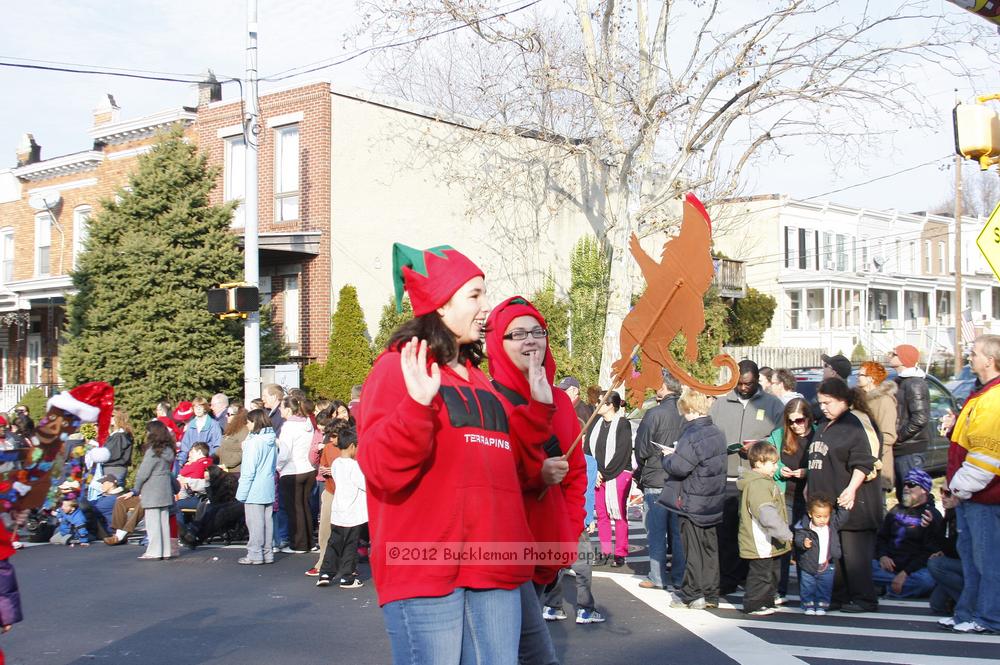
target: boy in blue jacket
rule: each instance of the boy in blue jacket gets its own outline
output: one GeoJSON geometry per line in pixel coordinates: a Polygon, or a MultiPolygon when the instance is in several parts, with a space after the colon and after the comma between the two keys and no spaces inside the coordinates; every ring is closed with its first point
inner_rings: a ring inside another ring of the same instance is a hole
{"type": "Polygon", "coordinates": [[[60,508],[56,513],[58,524],[56,532],[50,539],[50,543],[55,544],[72,546],[76,544],[83,546],[88,546],[91,539],[87,526],[87,519],[84,513],[79,507],[76,500],[64,499],[60,508]]]}
{"type": "MultiPolygon", "coordinates": [[[[603,614],[596,610],[591,586],[592,574],[591,558],[595,555],[589,539],[594,529],[595,489],[598,473],[596,460],[593,456],[584,454],[587,467],[587,488],[585,494],[585,528],[579,539],[577,561],[569,568],[576,579],[577,589],[577,602],[576,623],[581,624],[600,623],[606,620],[603,614]]],[[[562,608],[563,602],[562,584],[567,572],[564,568],[553,586],[543,597],[543,618],[548,621],[565,620],[567,616],[562,608]]]]}

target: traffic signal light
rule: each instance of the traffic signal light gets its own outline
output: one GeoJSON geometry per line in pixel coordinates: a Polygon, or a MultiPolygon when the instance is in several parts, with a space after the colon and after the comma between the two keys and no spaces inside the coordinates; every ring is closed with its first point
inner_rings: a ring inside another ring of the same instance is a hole
{"type": "Polygon", "coordinates": [[[956,151],[959,155],[967,159],[978,161],[981,169],[985,170],[1000,157],[1000,115],[992,108],[980,103],[959,104],[954,108],[953,117],[956,151]]]}
{"type": "Polygon", "coordinates": [[[209,313],[220,315],[224,318],[237,317],[245,318],[246,314],[257,311],[260,305],[259,298],[259,291],[257,287],[238,284],[222,284],[219,288],[207,289],[207,304],[209,313]]]}

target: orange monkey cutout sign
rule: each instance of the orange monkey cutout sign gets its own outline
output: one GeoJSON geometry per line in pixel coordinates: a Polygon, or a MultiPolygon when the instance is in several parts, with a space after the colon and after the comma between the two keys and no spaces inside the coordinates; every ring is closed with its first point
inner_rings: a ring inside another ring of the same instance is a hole
{"type": "Polygon", "coordinates": [[[713,357],[713,366],[730,368],[730,377],[726,384],[718,386],[700,382],[683,370],[670,353],[669,346],[678,333],[684,332],[686,343],[685,358],[694,362],[698,353],[697,339],[705,327],[703,297],[713,281],[714,266],[710,251],[711,239],[711,220],[703,205],[692,193],[686,195],[683,218],[679,234],[665,242],[659,263],[642,249],[636,236],[631,237],[630,248],[647,284],[647,289],[623,322],[620,337],[621,358],[612,366],[618,384],[624,383],[629,392],[629,402],[640,407],[647,389],[656,390],[662,383],[661,369],[668,369],[681,383],[705,394],[720,395],[730,391],[738,382],[738,368],[734,359],[725,353],[713,357]],[[642,371],[633,373],[631,365],[637,354],[642,371]]]}

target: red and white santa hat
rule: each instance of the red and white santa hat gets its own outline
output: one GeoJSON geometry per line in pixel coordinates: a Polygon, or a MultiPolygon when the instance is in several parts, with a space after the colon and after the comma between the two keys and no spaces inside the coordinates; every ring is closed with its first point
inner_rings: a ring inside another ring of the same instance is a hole
{"type": "Polygon", "coordinates": [[[102,445],[108,436],[111,416],[114,405],[114,391],[112,386],[105,382],[89,382],[55,395],[48,400],[47,408],[57,408],[77,416],[81,421],[97,423],[98,429],[97,441],[102,445]]]}

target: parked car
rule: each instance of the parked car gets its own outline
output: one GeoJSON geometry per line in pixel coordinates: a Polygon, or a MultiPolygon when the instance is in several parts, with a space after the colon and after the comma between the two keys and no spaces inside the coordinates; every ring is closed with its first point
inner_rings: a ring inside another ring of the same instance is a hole
{"type": "MultiPolygon", "coordinates": [[[[925,470],[933,475],[941,475],[946,471],[949,442],[939,431],[940,419],[950,410],[956,414],[960,411],[959,404],[955,397],[942,382],[932,375],[926,375],[925,380],[928,385],[931,407],[930,420],[927,426],[930,433],[930,439],[925,457],[925,470]]],[[[808,401],[814,402],[816,398],[816,389],[822,378],[822,368],[797,368],[791,370],[796,377],[797,389],[808,401]]],[[[847,384],[854,388],[857,384],[857,374],[858,368],[854,368],[847,384]]],[[[895,369],[887,368],[888,374],[887,380],[894,378],[896,374],[895,369]]]]}
{"type": "Polygon", "coordinates": [[[958,376],[945,384],[956,400],[959,407],[963,406],[971,393],[978,386],[978,378],[973,374],[969,365],[964,365],[958,376]]]}

